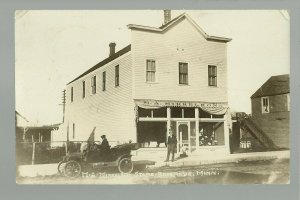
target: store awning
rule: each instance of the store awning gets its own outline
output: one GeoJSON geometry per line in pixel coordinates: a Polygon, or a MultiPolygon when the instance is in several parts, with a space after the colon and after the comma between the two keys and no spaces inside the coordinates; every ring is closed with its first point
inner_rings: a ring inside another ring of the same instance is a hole
{"type": "Polygon", "coordinates": [[[228,103],[226,102],[205,102],[185,101],[177,101],[165,100],[167,101],[161,100],[135,100],[135,104],[139,107],[146,109],[156,109],[164,107],[197,107],[210,114],[217,115],[221,115],[225,114],[228,108],[228,103]]]}

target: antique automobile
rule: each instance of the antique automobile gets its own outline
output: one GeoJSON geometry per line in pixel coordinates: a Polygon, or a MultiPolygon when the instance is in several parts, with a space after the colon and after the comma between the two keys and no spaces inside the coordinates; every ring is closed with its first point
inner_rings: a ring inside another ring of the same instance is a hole
{"type": "Polygon", "coordinates": [[[118,145],[106,150],[100,149],[95,148],[95,143],[93,148],[89,147],[89,149],[85,152],[78,152],[70,153],[66,156],[64,156],[62,161],[59,162],[58,167],[58,171],[62,176],[71,177],[77,177],[81,175],[81,173],[98,169],[108,168],[112,169],[113,168],[117,169],[121,173],[131,173],[135,169],[145,169],[147,165],[154,165],[156,162],[143,160],[139,161],[131,161],[132,153],[131,155],[132,150],[137,150],[139,146],[135,143],[128,143],[126,144],[118,145]]]}

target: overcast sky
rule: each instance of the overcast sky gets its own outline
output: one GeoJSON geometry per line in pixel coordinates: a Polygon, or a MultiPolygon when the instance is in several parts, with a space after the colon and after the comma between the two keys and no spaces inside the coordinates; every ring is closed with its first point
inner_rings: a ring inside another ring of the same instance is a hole
{"type": "MultiPolygon", "coordinates": [[[[163,10],[141,10],[137,11],[16,11],[15,38],[16,56],[15,69],[16,97],[16,110],[33,123],[46,124],[62,122],[61,94],[67,83],[108,56],[109,52],[108,44],[113,41],[117,44],[116,51],[130,44],[130,31],[127,27],[128,24],[137,24],[157,27],[163,24],[163,10]]],[[[231,110],[251,113],[251,107],[250,96],[272,75],[288,74],[290,65],[289,52],[290,19],[287,12],[274,10],[262,11],[241,10],[237,11],[195,11],[172,11],[172,19],[184,12],[188,13],[208,35],[228,37],[233,39],[228,44],[228,81],[229,103],[231,110]]]]}

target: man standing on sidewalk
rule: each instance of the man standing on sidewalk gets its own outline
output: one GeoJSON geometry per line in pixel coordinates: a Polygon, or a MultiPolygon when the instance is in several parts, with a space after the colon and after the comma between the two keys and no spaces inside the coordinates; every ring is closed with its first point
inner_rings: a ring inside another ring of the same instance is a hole
{"type": "Polygon", "coordinates": [[[172,130],[170,128],[169,130],[169,134],[167,142],[167,160],[166,158],[165,162],[169,161],[170,153],[172,153],[172,163],[174,160],[174,155],[176,150],[177,142],[176,135],[174,134],[172,134],[172,130]]]}

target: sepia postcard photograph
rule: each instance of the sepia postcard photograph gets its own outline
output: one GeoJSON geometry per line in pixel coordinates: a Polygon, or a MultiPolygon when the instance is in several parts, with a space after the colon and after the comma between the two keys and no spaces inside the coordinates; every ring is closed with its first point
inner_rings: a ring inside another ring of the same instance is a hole
{"type": "Polygon", "coordinates": [[[189,184],[290,184],[290,13],[286,10],[164,10],[15,10],[15,126],[16,184],[93,184],[106,185],[149,184],[154,185],[189,184]]]}

